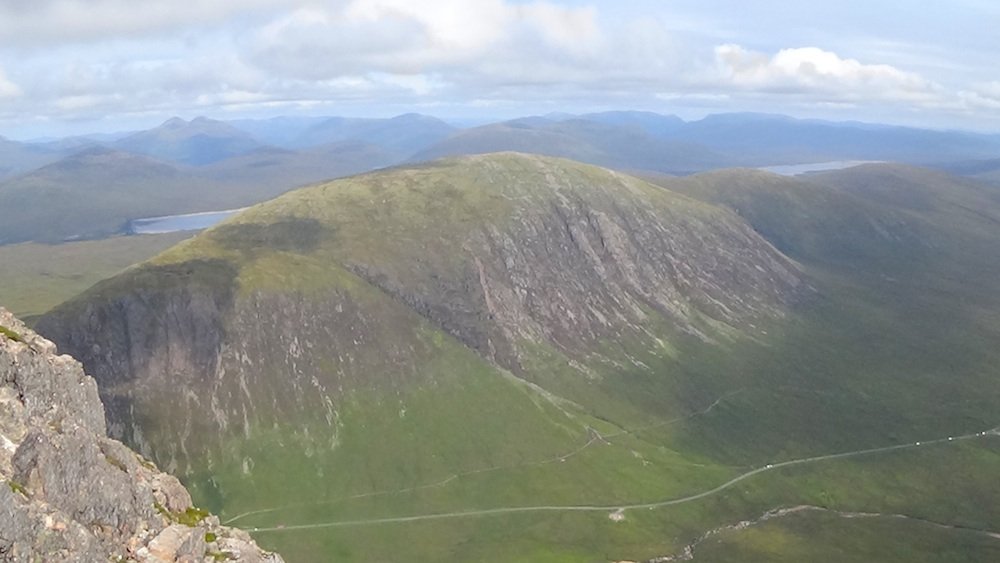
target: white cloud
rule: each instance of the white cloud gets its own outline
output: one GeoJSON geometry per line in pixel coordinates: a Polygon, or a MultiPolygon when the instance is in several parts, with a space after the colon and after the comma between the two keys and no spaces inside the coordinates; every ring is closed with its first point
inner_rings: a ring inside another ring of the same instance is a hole
{"type": "Polygon", "coordinates": [[[517,61],[536,62],[552,58],[587,56],[594,53],[601,39],[597,9],[566,7],[546,2],[517,4],[507,0],[353,0],[345,6],[330,8],[308,7],[299,9],[265,26],[259,34],[251,59],[271,72],[304,79],[320,79],[361,72],[377,72],[395,75],[439,73],[451,70],[476,74],[478,69],[500,62],[517,61]]]}
{"type": "Polygon", "coordinates": [[[18,75],[24,75],[23,89],[30,94],[5,105],[13,107],[21,113],[65,118],[74,116],[103,115],[136,111],[164,111],[172,113],[183,108],[200,105],[206,95],[218,100],[220,105],[231,101],[235,103],[241,92],[267,97],[275,95],[266,75],[259,70],[242,64],[238,58],[228,51],[212,55],[201,52],[197,57],[165,57],[145,56],[126,61],[76,58],[65,60],[60,56],[50,59],[44,58],[31,61],[30,65],[45,68],[45,72],[26,73],[23,68],[18,75]]]}
{"type": "Polygon", "coordinates": [[[715,48],[716,66],[720,77],[726,85],[745,90],[775,93],[811,94],[823,97],[822,102],[865,99],[925,101],[929,102],[939,98],[940,87],[919,75],[884,64],[866,64],[854,59],[840,57],[835,53],[814,47],[782,49],[772,56],[759,52],[750,51],[738,45],[726,44],[715,48]]]}
{"type": "Polygon", "coordinates": [[[966,110],[973,112],[980,110],[1000,110],[1000,81],[994,81],[990,82],[975,84],[972,89],[960,91],[958,95],[966,110]]]}
{"type": "Polygon", "coordinates": [[[575,9],[568,9],[545,2],[538,2],[516,7],[517,19],[527,23],[537,31],[543,39],[553,46],[572,52],[583,53],[593,53],[595,48],[600,46],[602,36],[596,8],[590,7],[575,9]]]}
{"type": "Polygon", "coordinates": [[[104,95],[90,94],[88,95],[72,95],[60,97],[53,102],[54,107],[63,112],[77,112],[83,110],[90,110],[103,107],[111,107],[123,103],[123,96],[115,94],[104,95]]]}
{"type": "Polygon", "coordinates": [[[424,47],[450,51],[478,53],[490,45],[502,39],[515,14],[512,8],[502,0],[427,0],[420,2],[409,0],[353,0],[344,11],[347,23],[375,24],[394,21],[418,23],[423,32],[424,47]]]}
{"type": "MultiPolygon", "coordinates": [[[[957,50],[946,45],[869,30],[866,35],[884,42],[873,45],[804,28],[788,35],[773,21],[762,22],[760,29],[718,24],[720,12],[736,23],[743,5],[732,2],[733,9],[705,8],[694,2],[579,0],[206,0],[182,5],[173,0],[0,0],[0,119],[83,119],[128,113],[185,114],[253,108],[328,107],[334,112],[383,113],[433,105],[466,111],[472,106],[499,108],[508,113],[586,108],[638,108],[672,112],[770,110],[845,116],[926,115],[1000,118],[1000,83],[975,84],[990,71],[989,48],[957,50]],[[725,41],[768,46],[759,52],[725,41]],[[824,47],[783,48],[820,41],[824,47]],[[861,61],[844,53],[866,53],[861,61]],[[686,14],[681,4],[699,5],[686,14]]],[[[776,0],[769,3],[775,11],[790,9],[776,0]]]]}
{"type": "Polygon", "coordinates": [[[0,0],[0,42],[6,46],[25,45],[47,48],[69,42],[96,42],[174,30],[187,27],[201,27],[221,24],[237,16],[244,17],[251,14],[266,14],[300,5],[316,3],[331,4],[317,0],[202,0],[180,4],[173,0],[0,0]]]}
{"type": "Polygon", "coordinates": [[[22,92],[21,88],[16,84],[9,80],[3,70],[4,69],[0,69],[0,99],[11,98],[15,98],[21,96],[22,92]]]}

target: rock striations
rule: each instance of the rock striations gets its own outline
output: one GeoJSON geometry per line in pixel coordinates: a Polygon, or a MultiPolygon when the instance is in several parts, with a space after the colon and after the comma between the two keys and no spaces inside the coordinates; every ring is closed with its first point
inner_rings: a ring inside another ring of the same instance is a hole
{"type": "MultiPolygon", "coordinates": [[[[576,366],[575,380],[599,381],[601,372],[613,378],[632,366],[643,369],[635,353],[659,353],[687,337],[708,342],[734,333],[759,334],[760,326],[781,318],[806,287],[796,266],[734,214],[611,171],[564,160],[516,154],[500,154],[446,160],[418,167],[392,169],[306,188],[258,206],[155,259],[100,284],[40,318],[37,329],[79,359],[100,382],[111,434],[173,472],[191,476],[191,458],[204,460],[206,446],[222,449],[230,443],[211,444],[213,438],[281,425],[332,427],[354,391],[391,395],[420,384],[421,378],[462,370],[435,367],[432,333],[453,338],[492,364],[539,384],[552,369],[532,367],[555,356],[560,364],[576,366]],[[642,352],[621,352],[622,341],[642,352]]],[[[311,443],[324,428],[314,428],[308,438],[311,443]]]]}
{"type": "Polygon", "coordinates": [[[194,562],[226,560],[278,563],[281,557],[260,550],[246,533],[220,526],[217,518],[193,507],[190,495],[177,479],[158,470],[153,464],[105,435],[104,411],[95,382],[71,356],[57,355],[55,345],[36,334],[0,307],[0,475],[5,485],[0,487],[0,561],[49,561],[72,562],[118,561],[157,562],[163,561],[194,562]]]}

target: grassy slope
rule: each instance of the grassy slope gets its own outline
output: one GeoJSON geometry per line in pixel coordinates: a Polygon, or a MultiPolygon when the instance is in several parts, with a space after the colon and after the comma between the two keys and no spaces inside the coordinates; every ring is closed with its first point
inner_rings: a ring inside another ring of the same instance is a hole
{"type": "MultiPolygon", "coordinates": [[[[716,458],[761,463],[792,458],[820,449],[839,451],[996,427],[996,406],[1000,398],[994,375],[1000,358],[993,345],[1000,336],[1000,261],[993,249],[997,233],[987,207],[975,215],[953,204],[956,198],[980,196],[958,192],[952,183],[909,185],[900,180],[892,187],[897,194],[925,189],[923,211],[898,213],[899,206],[885,207],[885,197],[866,198],[866,190],[843,192],[775,177],[739,184],[723,173],[679,182],[663,181],[672,188],[735,208],[769,238],[811,270],[824,296],[772,341],[772,347],[735,355],[731,369],[740,369],[746,379],[764,384],[764,388],[744,395],[688,427],[687,446],[716,458]],[[914,235],[932,244],[922,249],[911,244],[914,235]],[[869,228],[880,214],[883,222],[878,230],[869,228]],[[824,208],[814,207],[811,201],[826,201],[824,208]]],[[[782,472],[783,479],[762,479],[740,495],[762,509],[805,502],[847,510],[896,511],[937,521],[995,530],[1000,526],[996,505],[1000,489],[982,477],[998,470],[997,442],[988,440],[961,448],[932,449],[919,455],[897,454],[782,472]]],[[[853,558],[874,547],[877,537],[869,535],[853,544],[853,558]]],[[[886,169],[875,167],[871,174],[854,183],[877,185],[886,169]]],[[[921,531],[903,530],[892,535],[905,544],[921,531]]],[[[965,555],[989,559],[991,553],[971,551],[965,555]]],[[[785,534],[804,533],[792,523],[785,534]]],[[[795,554],[772,546],[773,553],[795,554]]],[[[807,535],[793,539],[807,544],[807,535]]]]}
{"type": "Polygon", "coordinates": [[[840,269],[860,270],[874,265],[881,271],[888,264],[907,265],[921,259],[928,233],[925,223],[896,209],[865,200],[861,197],[762,171],[749,169],[735,169],[710,172],[681,179],[649,177],[651,181],[678,192],[733,209],[781,251],[794,258],[802,260],[817,260],[840,269]]]}
{"type": "MultiPolygon", "coordinates": [[[[803,185],[772,186],[755,225],[807,266],[824,294],[787,327],[774,327],[767,345],[735,344],[722,356],[714,346],[681,345],[674,360],[641,356],[641,360],[677,381],[674,392],[694,386],[720,393],[736,391],[708,414],[640,434],[639,438],[610,439],[611,445],[555,465],[498,471],[482,484],[488,502],[468,502],[465,482],[401,494],[376,514],[408,514],[407,506],[430,512],[459,508],[545,503],[623,502],[668,498],[708,488],[743,468],[811,455],[873,447],[985,429],[1000,423],[993,419],[1000,396],[994,368],[1000,358],[990,345],[1000,333],[996,312],[996,263],[981,260],[992,234],[984,224],[940,224],[939,219],[901,216],[878,203],[819,190],[809,195],[787,191],[803,185]],[[648,468],[654,477],[620,489],[598,482],[598,486],[562,487],[564,494],[545,493],[568,478],[586,483],[588,472],[637,465],[656,452],[683,452],[648,468]],[[522,478],[544,485],[524,499],[506,494],[509,482],[522,478]],[[913,244],[927,235],[957,246],[931,253],[913,244]],[[699,480],[684,482],[676,467],[700,462],[699,480]],[[814,213],[823,208],[822,221],[794,220],[794,207],[814,213]],[[933,228],[982,234],[956,242],[933,228]],[[862,227],[872,234],[891,233],[878,245],[862,227]],[[777,197],[785,202],[771,215],[777,197]]],[[[1000,488],[984,478],[1000,468],[995,441],[986,440],[962,446],[829,463],[763,475],[714,499],[637,514],[616,525],[603,514],[489,516],[463,521],[387,524],[371,528],[327,529],[263,533],[262,540],[295,553],[303,542],[356,558],[387,558],[404,548],[418,559],[465,556],[495,560],[596,560],[619,557],[646,557],[670,553],[707,529],[757,515],[776,506],[808,502],[844,509],[893,510],[943,521],[997,529],[1000,515],[995,509],[969,510],[971,499],[1000,498],[1000,488]],[[959,475],[966,479],[957,486],[940,486],[942,475],[959,475]],[[416,537],[435,537],[421,548],[405,547],[416,537]]],[[[361,499],[333,510],[318,509],[262,514],[245,521],[259,526],[354,519],[373,510],[372,500],[361,499]]],[[[610,385],[641,386],[640,373],[610,385]]],[[[863,536],[854,553],[864,553],[875,536],[863,536]]],[[[910,542],[912,530],[901,530],[894,537],[910,542]]],[[[663,385],[655,386],[647,391],[665,392],[663,385]]]]}
{"type": "MultiPolygon", "coordinates": [[[[672,336],[660,351],[628,338],[605,346],[649,368],[610,368],[600,383],[587,384],[551,349],[536,353],[529,368],[546,386],[572,396],[581,406],[561,409],[518,384],[380,291],[349,275],[333,275],[320,265],[360,254],[401,264],[419,258],[445,273],[452,267],[447,254],[422,252],[423,245],[468,223],[503,220],[506,201],[453,186],[474,185],[476,177],[453,179],[452,191],[437,185],[431,205],[418,193],[355,184],[339,193],[292,194],[159,257],[160,264],[213,255],[239,264],[241,291],[350,292],[391,321],[396,341],[420,351],[418,386],[352,393],[341,410],[336,448],[321,450],[294,425],[260,428],[245,440],[231,440],[232,451],[188,480],[200,501],[230,518],[255,510],[235,523],[249,527],[288,527],[256,534],[262,543],[281,550],[291,561],[368,560],[599,561],[672,555],[708,530],[752,518],[776,507],[806,503],[846,510],[892,512],[975,528],[1000,529],[1000,487],[990,477],[1000,470],[998,439],[992,438],[789,468],[759,475],[714,497],[672,507],[627,512],[624,522],[612,522],[609,511],[536,513],[298,530],[296,525],[512,506],[627,503],[667,499],[707,490],[752,467],[802,457],[937,438],[996,426],[998,352],[993,344],[1000,335],[1000,268],[992,250],[997,232],[986,222],[965,214],[898,213],[879,202],[792,182],[746,181],[738,175],[669,186],[716,204],[730,205],[807,269],[820,294],[784,324],[766,327],[767,337],[710,345],[672,336]],[[324,232],[312,258],[296,255],[296,229],[282,234],[281,220],[290,216],[316,216],[340,228],[324,232]],[[269,222],[276,227],[258,232],[233,226],[269,222]],[[585,425],[599,429],[606,439],[592,442],[585,425]],[[250,479],[241,465],[255,459],[250,479]],[[912,246],[929,236],[933,246],[912,246]],[[644,431],[614,435],[644,425],[644,431]]],[[[747,532],[765,560],[844,548],[850,555],[877,553],[878,542],[892,539],[901,558],[915,540],[927,548],[961,539],[961,533],[900,526],[889,529],[832,526],[831,530],[854,534],[846,545],[832,532],[809,545],[810,515],[797,516],[747,532]]],[[[988,542],[969,541],[963,551],[972,560],[993,555],[988,542]]],[[[749,548],[735,542],[718,560],[749,548]]]]}
{"type": "MultiPolygon", "coordinates": [[[[583,448],[593,437],[585,427],[594,426],[609,434],[619,428],[589,415],[586,408],[567,406],[557,409],[542,395],[505,375],[376,289],[349,273],[332,274],[332,265],[356,257],[396,264],[408,272],[431,268],[445,276],[454,265],[446,253],[428,254],[419,250],[443,236],[462,237],[463,230],[506,221],[513,197],[536,198],[534,179],[515,186],[515,194],[481,189],[481,171],[474,167],[455,166],[447,188],[418,179],[425,174],[441,174],[434,168],[395,172],[390,180],[365,178],[293,194],[249,212],[156,258],[156,267],[211,257],[238,265],[240,293],[244,298],[268,292],[315,295],[345,292],[364,303],[369,315],[390,319],[395,331],[378,337],[379,346],[426,350],[413,359],[418,377],[432,392],[390,387],[373,394],[364,391],[350,392],[337,412],[336,448],[329,452],[317,447],[312,425],[307,438],[297,426],[312,424],[297,413],[287,427],[261,426],[242,439],[230,439],[231,450],[215,456],[213,466],[195,470],[189,481],[204,502],[230,516],[249,510],[426,485],[461,475],[443,487],[423,490],[409,502],[398,496],[269,512],[247,520],[247,525],[259,522],[397,514],[401,511],[458,510],[471,506],[528,505],[541,502],[557,504],[671,496],[702,489],[733,474],[733,468],[718,467],[697,456],[681,456],[661,446],[622,436],[621,445],[583,448]],[[311,236],[288,219],[318,218],[323,229],[311,236]],[[252,459],[252,477],[246,477],[245,462],[252,459]],[[555,458],[580,450],[564,462],[555,458]]],[[[655,418],[625,400],[637,391],[619,380],[582,396],[615,419],[646,424],[695,412],[717,398],[711,389],[690,394],[687,405],[672,395],[676,381],[635,373],[658,398],[646,408],[660,410],[655,418]],[[611,408],[604,404],[618,395],[617,403],[611,408]]],[[[684,205],[705,218],[725,213],[638,182],[626,181],[634,196],[663,206],[684,205]]],[[[558,377],[579,379],[579,373],[567,370],[565,358],[555,357],[551,376],[541,363],[533,374],[556,384],[558,377]]],[[[581,186],[602,186],[591,177],[612,178],[595,168],[574,166],[567,170],[581,186]]],[[[323,558],[310,541],[281,546],[291,556],[323,558]]],[[[521,171],[518,157],[505,157],[505,171],[515,176],[538,173],[532,162],[521,171]]],[[[436,559],[461,547],[445,541],[428,546],[427,558],[436,559]]],[[[376,358],[356,359],[370,366],[369,380],[379,380],[388,368],[376,358]]],[[[362,559],[370,558],[353,543],[326,545],[322,549],[351,549],[362,559]]],[[[646,354],[645,362],[668,362],[669,355],[646,354]]],[[[380,549],[404,546],[387,537],[380,549]]],[[[340,369],[331,357],[330,372],[340,369]]]]}
{"type": "Polygon", "coordinates": [[[56,305],[80,293],[98,281],[111,277],[127,267],[150,258],[192,235],[192,233],[170,233],[172,234],[119,237],[95,241],[76,242],[53,245],[34,243],[0,246],[0,304],[22,318],[40,315],[56,305]]]}
{"type": "MultiPolygon", "coordinates": [[[[455,178],[454,199],[423,210],[428,194],[388,189],[384,195],[402,198],[377,208],[387,216],[369,216],[372,186],[356,181],[334,195],[311,193],[314,199],[292,196],[250,213],[160,256],[153,263],[160,266],[185,262],[190,258],[220,258],[239,266],[241,295],[247,298],[258,292],[325,294],[342,291],[365,305],[367,314],[389,320],[394,329],[378,338],[381,347],[395,346],[419,351],[413,360],[419,388],[382,388],[380,392],[352,391],[338,403],[336,433],[323,439],[337,444],[333,450],[318,447],[310,416],[272,417],[288,424],[255,426],[250,435],[229,440],[229,449],[216,456],[211,467],[196,468],[189,481],[203,502],[232,515],[249,510],[425,485],[469,472],[436,497],[417,497],[409,505],[397,497],[343,505],[296,508],[260,516],[284,519],[391,514],[403,510],[457,510],[469,505],[490,505],[576,502],[581,488],[598,491],[606,501],[643,496],[651,491],[667,495],[701,487],[730,474],[726,468],[696,467],[669,451],[651,449],[644,454],[647,463],[618,467],[622,452],[609,453],[596,449],[555,468],[553,457],[580,449],[590,438],[585,426],[601,424],[574,407],[565,412],[534,391],[504,374],[378,290],[345,271],[335,273],[332,264],[352,254],[391,261],[419,255],[400,241],[418,245],[439,235],[433,228],[453,231],[489,220],[503,221],[507,199],[475,189],[477,178],[455,178]],[[310,242],[296,239],[300,232],[281,230],[284,218],[315,214],[328,226],[317,246],[302,254],[310,242]],[[660,483],[655,466],[667,466],[674,478],[660,483]],[[387,224],[412,236],[386,239],[387,224]],[[564,481],[565,469],[572,465],[578,483],[564,481]],[[269,223],[273,228],[261,231],[254,226],[269,223]],[[442,215],[428,222],[426,213],[442,215]]],[[[283,547],[291,558],[325,559],[326,550],[354,549],[361,560],[370,558],[353,543],[330,545],[318,540],[283,547]]],[[[393,379],[392,367],[380,363],[377,349],[374,358],[355,358],[371,368],[368,379],[393,379]]],[[[457,547],[441,541],[428,548],[427,557],[433,560],[457,547]]],[[[646,186],[639,188],[655,198],[673,199],[646,186]]],[[[333,357],[322,379],[341,369],[333,357]]],[[[413,182],[409,172],[400,172],[397,179],[405,186],[413,182]]],[[[443,254],[437,268],[445,272],[449,266],[443,254]]],[[[380,549],[404,546],[387,540],[380,549]]],[[[96,293],[108,292],[106,283],[96,293]]]]}
{"type": "Polygon", "coordinates": [[[825,513],[808,513],[788,517],[746,530],[726,532],[704,543],[696,551],[695,561],[709,561],[721,563],[796,563],[804,561],[823,561],[833,563],[893,562],[920,563],[985,563],[1000,559],[1000,541],[971,531],[949,530],[925,523],[890,518],[845,518],[825,513]]]}
{"type": "MultiPolygon", "coordinates": [[[[731,476],[734,470],[625,437],[610,447],[599,443],[581,451],[591,438],[584,427],[603,423],[569,406],[571,417],[541,396],[496,370],[435,328],[419,323],[422,328],[406,327],[406,316],[396,322],[404,346],[412,338],[434,342],[428,358],[416,367],[425,383],[417,389],[350,393],[338,403],[336,448],[325,449],[302,437],[298,426],[274,427],[252,433],[247,440],[229,439],[229,448],[206,476],[194,475],[188,480],[199,499],[229,517],[264,508],[275,510],[242,518],[238,523],[245,528],[466,510],[471,507],[528,506],[541,503],[568,504],[599,501],[613,504],[619,500],[669,497],[703,489],[731,476]],[[252,478],[243,473],[242,461],[253,459],[252,478]],[[354,495],[374,496],[351,500],[354,495]]],[[[505,547],[495,543],[509,520],[490,520],[361,531],[261,535],[263,541],[293,560],[322,561],[332,556],[352,560],[398,560],[403,553],[417,561],[462,558],[470,548],[479,552],[476,557],[500,560],[535,555],[549,557],[567,550],[580,554],[581,529],[559,530],[567,543],[554,545],[531,534],[517,545],[505,547]]],[[[606,520],[606,513],[590,520],[606,520]]]]}

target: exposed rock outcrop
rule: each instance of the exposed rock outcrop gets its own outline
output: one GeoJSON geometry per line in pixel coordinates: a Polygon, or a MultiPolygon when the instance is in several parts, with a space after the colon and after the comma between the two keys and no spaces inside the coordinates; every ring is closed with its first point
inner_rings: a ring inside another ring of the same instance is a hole
{"type": "Polygon", "coordinates": [[[563,160],[516,154],[497,154],[389,170],[305,188],[255,207],[151,261],[130,269],[50,311],[37,322],[37,329],[76,357],[100,381],[110,434],[177,474],[193,475],[193,459],[206,466],[221,460],[224,442],[276,424],[309,429],[307,441],[334,442],[339,406],[351,392],[398,393],[441,368],[430,368],[436,329],[464,344],[490,363],[539,385],[544,376],[536,368],[552,354],[589,381],[644,365],[616,344],[659,355],[671,340],[715,341],[733,334],[760,335],[767,324],[780,320],[809,291],[800,269],[735,214],[612,171],[563,160]]]}
{"type": "Polygon", "coordinates": [[[282,562],[280,556],[262,551],[245,532],[220,526],[217,518],[195,508],[188,493],[181,483],[120,443],[105,436],[104,410],[94,381],[71,356],[57,355],[56,346],[35,333],[0,307],[0,479],[0,560],[79,562],[112,561],[160,562],[206,562],[222,560],[268,563],[282,562]]]}

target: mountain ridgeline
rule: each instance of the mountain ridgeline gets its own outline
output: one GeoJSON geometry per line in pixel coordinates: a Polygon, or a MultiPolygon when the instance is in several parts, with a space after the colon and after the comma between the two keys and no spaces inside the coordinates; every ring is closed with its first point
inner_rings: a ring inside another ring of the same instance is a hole
{"type": "Polygon", "coordinates": [[[434,342],[441,337],[474,350],[482,361],[534,380],[544,377],[531,365],[545,355],[561,356],[577,368],[580,378],[596,377],[628,354],[593,354],[594,348],[627,338],[652,350],[669,347],[660,337],[712,340],[755,331],[755,324],[777,319],[806,291],[796,267],[736,216],[621,174],[565,161],[505,153],[382,172],[300,190],[253,209],[150,262],[100,284],[47,316],[40,326],[102,375],[112,432],[172,467],[187,471],[201,436],[221,436],[239,421],[267,427],[281,422],[292,409],[333,419],[346,381],[377,389],[380,372],[391,389],[409,384],[396,371],[425,375],[424,363],[437,361],[434,342]],[[134,413],[147,417],[153,403],[167,412],[204,412],[195,423],[185,417],[144,428],[134,413]],[[176,392],[177,377],[205,390],[197,396],[176,392]],[[155,430],[182,437],[175,441],[143,439],[155,430]],[[284,403],[266,413],[258,405],[269,401],[284,403]],[[167,319],[163,325],[142,322],[150,317],[167,319]],[[201,432],[191,432],[191,424],[205,425],[201,432]]]}
{"type": "Polygon", "coordinates": [[[864,158],[928,164],[989,181],[996,173],[995,155],[1000,151],[1000,143],[994,136],[850,123],[821,122],[758,114],[723,114],[687,122],[676,117],[644,112],[609,112],[592,114],[527,117],[462,129],[427,115],[407,114],[385,119],[333,117],[290,117],[226,122],[200,117],[189,121],[175,117],[152,129],[136,132],[25,143],[0,139],[0,245],[34,240],[47,243],[99,238],[120,234],[129,219],[239,208],[264,201],[299,186],[394,165],[424,162],[437,158],[504,151],[515,151],[561,157],[629,172],[685,175],[735,166],[762,166],[864,158]]]}
{"type": "MultiPolygon", "coordinates": [[[[302,188],[257,206],[83,293],[39,319],[38,330],[78,357],[99,382],[110,433],[184,478],[196,498],[293,560],[471,560],[537,560],[654,559],[686,553],[702,534],[792,506],[903,515],[978,530],[998,529],[1000,503],[963,503],[970,493],[1000,500],[1000,490],[982,479],[1000,467],[1000,451],[988,429],[996,427],[995,349],[999,259],[991,188],[942,176],[926,184],[924,206],[905,208],[878,187],[917,191],[920,170],[886,165],[815,175],[804,181],[743,169],[647,182],[625,174],[557,158],[501,152],[394,168],[302,188]],[[958,464],[978,486],[928,484],[958,464]],[[942,434],[964,437],[954,446],[904,448],[942,434]],[[868,454],[862,461],[828,462],[830,453],[868,454]],[[946,389],[952,401],[928,411],[946,389]],[[900,495],[872,495],[895,486],[900,495]]],[[[902,544],[918,532],[901,524],[881,539],[902,544]]]]}

